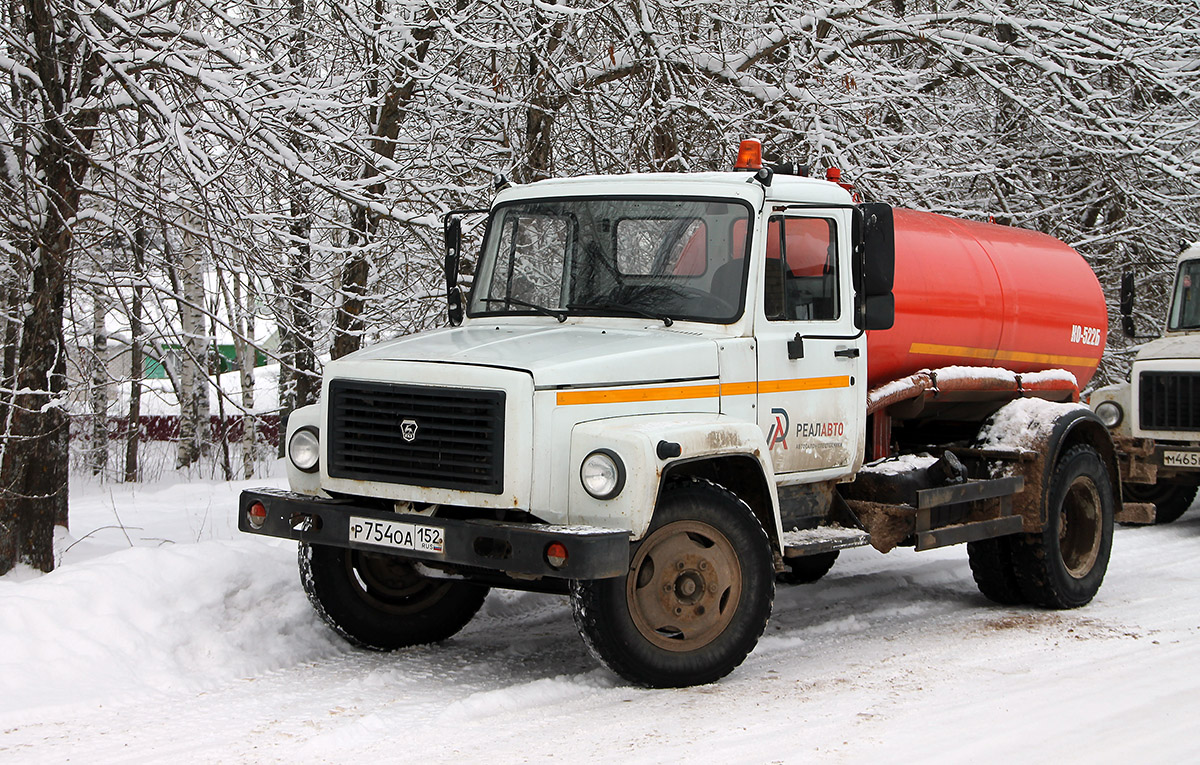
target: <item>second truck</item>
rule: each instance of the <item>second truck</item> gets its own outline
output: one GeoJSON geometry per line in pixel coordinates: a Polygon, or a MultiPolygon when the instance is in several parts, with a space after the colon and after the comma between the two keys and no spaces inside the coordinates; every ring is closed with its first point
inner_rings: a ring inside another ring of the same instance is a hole
{"type": "Polygon", "coordinates": [[[461,218],[446,217],[450,327],[386,342],[327,365],[319,404],[294,411],[286,429],[290,491],[250,490],[240,497],[242,531],[298,540],[301,581],[317,612],[355,645],[384,650],[447,639],[469,622],[492,587],[569,593],[578,630],[597,659],[629,681],[652,687],[711,683],[736,668],[754,647],[770,616],[776,583],[812,582],[828,570],[841,549],[868,544],[883,552],[903,544],[922,550],[965,542],[975,580],[986,597],[1001,603],[1070,609],[1090,602],[1105,576],[1121,496],[1116,452],[1104,424],[1078,400],[1104,349],[1107,324],[1103,295],[1087,263],[1068,246],[1038,233],[858,202],[836,179],[806,178],[762,166],[757,144],[748,142],[734,172],[577,177],[498,189],[467,298],[459,293],[461,218]]]}
{"type": "MultiPolygon", "coordinates": [[[[1177,259],[1170,306],[1163,336],[1138,347],[1128,381],[1094,390],[1088,401],[1111,430],[1117,445],[1125,494],[1131,501],[1145,504],[1140,522],[1170,523],[1181,517],[1192,505],[1200,485],[1200,244],[1185,249],[1177,259]]],[[[1137,339],[1133,319],[1133,275],[1123,278],[1121,303],[1126,336],[1137,339]]]]}

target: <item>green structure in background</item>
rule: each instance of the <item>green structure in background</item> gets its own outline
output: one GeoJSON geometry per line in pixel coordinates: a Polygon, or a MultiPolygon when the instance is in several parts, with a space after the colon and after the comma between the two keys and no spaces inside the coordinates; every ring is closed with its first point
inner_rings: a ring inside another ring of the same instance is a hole
{"type": "MultiPolygon", "coordinates": [[[[176,365],[176,359],[182,351],[182,346],[177,344],[163,344],[162,348],[166,357],[165,361],[146,355],[143,361],[143,379],[167,379],[165,364],[176,365]]],[[[234,344],[215,344],[214,363],[210,373],[225,373],[236,370],[236,350],[234,344]]],[[[268,362],[268,357],[261,350],[255,349],[254,367],[265,366],[268,362]]]]}

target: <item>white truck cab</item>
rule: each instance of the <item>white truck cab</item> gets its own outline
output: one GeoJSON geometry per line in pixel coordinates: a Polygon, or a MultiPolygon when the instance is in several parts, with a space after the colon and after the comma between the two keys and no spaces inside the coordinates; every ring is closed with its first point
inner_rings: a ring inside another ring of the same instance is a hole
{"type": "MultiPolygon", "coordinates": [[[[1155,504],[1154,522],[1167,523],[1177,519],[1190,508],[1200,484],[1200,245],[1193,245],[1179,254],[1170,307],[1162,336],[1139,347],[1131,369],[1129,382],[1102,387],[1093,393],[1089,403],[1111,429],[1121,454],[1121,465],[1125,496],[1134,501],[1155,504]]],[[[1127,334],[1133,336],[1131,281],[1127,279],[1123,287],[1122,308],[1126,318],[1127,334]]]]}
{"type": "MultiPolygon", "coordinates": [[[[761,471],[785,483],[836,480],[852,476],[863,462],[866,385],[865,338],[851,282],[855,204],[846,189],[822,180],[781,175],[765,187],[749,174],[633,175],[622,179],[581,177],[507,188],[498,194],[461,325],[380,344],[328,365],[321,393],[326,407],[345,407],[346,416],[330,417],[317,470],[307,474],[290,465],[293,489],[391,499],[406,507],[454,504],[527,513],[546,523],[614,526],[640,538],[650,524],[665,462],[733,454],[760,462],[761,471]],[[413,396],[428,396],[428,415],[408,417],[412,441],[389,420],[379,380],[391,387],[399,379],[414,387],[413,396]],[[607,450],[622,483],[620,491],[595,497],[577,477],[597,449],[607,450]],[[786,405],[799,391],[817,417],[801,423],[786,405]],[[478,400],[437,396],[468,381],[479,389],[478,400]],[[750,243],[766,241],[765,257],[751,258],[750,243]],[[436,449],[440,459],[427,464],[414,458],[436,449]]],[[[293,413],[289,430],[321,427],[320,406],[293,413]]]]}

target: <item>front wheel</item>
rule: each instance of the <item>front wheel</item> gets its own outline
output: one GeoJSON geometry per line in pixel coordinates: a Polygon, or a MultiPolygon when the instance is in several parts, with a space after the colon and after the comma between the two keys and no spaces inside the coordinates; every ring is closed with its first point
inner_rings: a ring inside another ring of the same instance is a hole
{"type": "Polygon", "coordinates": [[[1198,487],[1193,484],[1160,482],[1152,485],[1127,483],[1122,486],[1127,498],[1135,502],[1153,503],[1156,507],[1154,524],[1167,524],[1179,519],[1190,507],[1197,494],[1198,487]]]}
{"type": "Polygon", "coordinates": [[[767,623],[774,595],[774,573],[769,539],[749,507],[732,493],[710,482],[693,480],[667,488],[646,536],[633,547],[630,566],[625,577],[573,582],[572,601],[576,623],[590,650],[603,664],[630,682],[651,687],[681,687],[713,682],[735,669],[755,646],[767,623]]]}
{"type": "Polygon", "coordinates": [[[1089,603],[1099,589],[1107,569],[1113,537],[1114,493],[1104,462],[1096,450],[1088,445],[1078,445],[1067,450],[1055,466],[1048,486],[1045,529],[1041,533],[1012,536],[1013,569],[1023,595],[1028,602],[1047,608],[1075,608],[1089,603]]]}
{"type": "Polygon", "coordinates": [[[398,557],[336,547],[301,543],[298,552],[299,571],[304,589],[317,614],[348,642],[361,647],[383,651],[444,640],[460,631],[482,606],[489,588],[458,581],[435,579],[421,575],[412,562],[398,557]]]}
{"type": "Polygon", "coordinates": [[[785,559],[787,570],[776,575],[776,581],[781,584],[794,585],[815,583],[827,574],[831,569],[839,556],[839,551],[834,551],[785,559]]]}

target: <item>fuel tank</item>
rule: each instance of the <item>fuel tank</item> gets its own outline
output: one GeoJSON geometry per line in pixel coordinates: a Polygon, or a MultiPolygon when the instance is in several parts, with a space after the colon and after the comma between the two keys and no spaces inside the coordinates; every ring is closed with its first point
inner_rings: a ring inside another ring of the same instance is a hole
{"type": "Polygon", "coordinates": [[[871,388],[918,371],[950,366],[996,366],[1020,373],[1062,368],[1074,374],[1081,390],[1093,376],[1107,342],[1107,311],[1102,290],[1091,268],[1075,250],[1052,237],[1038,232],[902,209],[894,209],[895,248],[895,322],[892,329],[868,332],[868,377],[871,388]]]}

